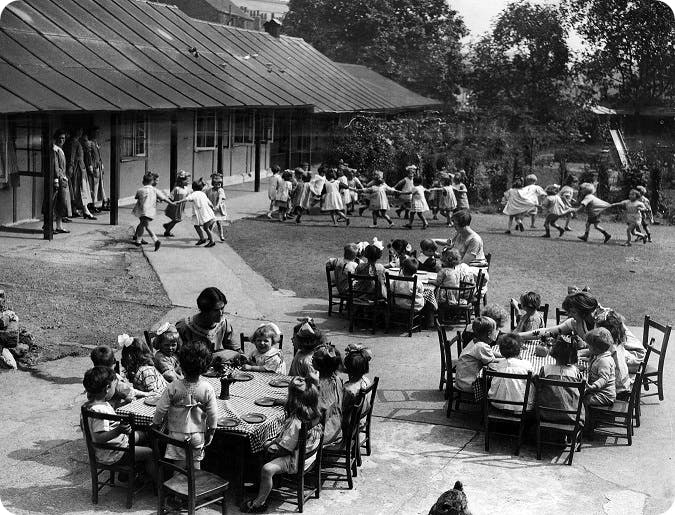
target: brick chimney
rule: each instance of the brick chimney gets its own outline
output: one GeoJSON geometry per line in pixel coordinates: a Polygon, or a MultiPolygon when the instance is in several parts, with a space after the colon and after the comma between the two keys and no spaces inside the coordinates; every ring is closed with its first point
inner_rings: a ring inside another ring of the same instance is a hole
{"type": "Polygon", "coordinates": [[[282,23],[278,20],[274,18],[272,18],[263,25],[265,31],[275,38],[279,38],[281,34],[282,27],[282,23]]]}

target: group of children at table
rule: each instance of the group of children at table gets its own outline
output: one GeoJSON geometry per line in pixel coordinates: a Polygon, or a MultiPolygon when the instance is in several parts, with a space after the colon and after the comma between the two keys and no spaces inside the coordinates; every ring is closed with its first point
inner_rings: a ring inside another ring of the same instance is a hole
{"type": "MultiPolygon", "coordinates": [[[[157,349],[155,353],[140,339],[124,335],[119,337],[122,353],[121,359],[124,375],[116,372],[117,362],[114,351],[109,346],[100,346],[91,351],[93,367],[85,373],[83,381],[88,399],[86,406],[93,412],[115,415],[115,409],[137,398],[159,395],[152,424],[159,429],[166,425],[170,437],[180,440],[190,439],[194,452],[194,467],[198,469],[204,456],[204,448],[211,443],[217,426],[218,413],[214,388],[202,376],[214,362],[207,343],[198,341],[181,344],[178,332],[173,325],[165,324],[157,330],[153,345],[157,349]]],[[[365,388],[372,384],[367,376],[372,355],[368,349],[359,345],[348,345],[344,361],[338,350],[329,343],[311,319],[304,319],[294,327],[293,343],[297,350],[290,367],[291,381],[285,406],[285,419],[280,434],[265,444],[269,460],[262,468],[260,494],[241,508],[248,512],[263,512],[266,508],[266,500],[272,488],[272,476],[281,473],[297,472],[299,435],[303,422],[312,425],[307,437],[307,451],[316,448],[323,433],[326,446],[339,447],[342,443],[342,429],[348,421],[343,416],[365,388]],[[321,411],[326,413],[325,427],[318,423],[321,411]],[[337,372],[345,372],[348,378],[345,382],[337,372]]],[[[267,323],[257,328],[250,337],[256,348],[247,356],[242,355],[233,362],[244,370],[285,374],[286,367],[278,346],[280,331],[275,324],[267,323]]],[[[126,446],[132,430],[130,425],[91,417],[89,424],[94,442],[126,446]]],[[[155,472],[147,435],[136,431],[135,461],[144,464],[148,474],[154,479],[155,472]]],[[[97,460],[112,465],[127,458],[123,451],[96,449],[97,460]]],[[[168,445],[165,457],[182,464],[186,458],[183,449],[168,445]]],[[[311,466],[313,460],[307,460],[306,467],[311,466]]]]}

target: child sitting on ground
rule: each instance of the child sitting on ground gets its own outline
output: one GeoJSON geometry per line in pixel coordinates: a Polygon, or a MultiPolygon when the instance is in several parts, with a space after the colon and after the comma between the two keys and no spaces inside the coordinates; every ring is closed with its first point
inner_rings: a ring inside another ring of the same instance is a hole
{"type": "MultiPolygon", "coordinates": [[[[344,369],[348,376],[348,380],[344,384],[342,408],[343,418],[343,429],[349,426],[349,421],[345,415],[349,412],[349,408],[357,403],[363,391],[371,386],[372,382],[367,376],[369,369],[369,363],[372,358],[372,354],[369,349],[359,344],[351,343],[345,348],[344,369]]],[[[364,417],[370,407],[370,398],[365,396],[362,414],[364,417]]]]}
{"type": "MultiPolygon", "coordinates": [[[[509,333],[504,335],[500,338],[499,353],[505,359],[489,364],[488,368],[495,371],[514,374],[526,374],[533,371],[532,363],[527,360],[520,359],[521,345],[520,339],[517,334],[509,333]]],[[[489,388],[488,397],[517,402],[524,400],[526,385],[526,381],[521,379],[494,377],[489,388]]],[[[518,414],[522,412],[521,406],[493,402],[491,406],[518,414]]],[[[527,402],[526,411],[532,410],[534,405],[534,388],[530,385],[527,402]]]]}
{"type": "MultiPolygon", "coordinates": [[[[193,464],[195,469],[200,469],[200,464],[204,456],[204,448],[211,443],[217,426],[218,411],[215,392],[213,386],[201,376],[208,368],[211,361],[211,354],[208,348],[203,342],[196,341],[184,344],[179,351],[178,358],[185,377],[174,381],[167,386],[157,404],[153,419],[153,426],[159,429],[166,419],[169,437],[182,441],[190,440],[193,451],[193,464]]],[[[185,464],[186,457],[184,449],[169,444],[166,449],[165,458],[172,460],[178,464],[185,464]]]]}
{"type": "MultiPolygon", "coordinates": [[[[314,379],[295,375],[292,379],[288,389],[288,398],[285,405],[285,419],[280,433],[276,438],[265,443],[265,450],[270,460],[262,467],[259,491],[256,497],[244,503],[240,509],[243,513],[264,513],[267,509],[267,499],[273,487],[273,477],[280,473],[293,474],[298,471],[299,451],[298,447],[300,432],[303,424],[309,425],[307,436],[305,451],[309,453],[318,447],[323,429],[319,421],[320,416],[319,407],[319,392],[314,379]]],[[[305,461],[305,471],[313,465],[317,455],[313,455],[305,461]]]]}
{"type": "Polygon", "coordinates": [[[242,365],[242,370],[246,370],[262,372],[269,372],[286,375],[286,366],[282,356],[281,350],[274,345],[278,343],[279,332],[273,324],[263,324],[256,329],[251,336],[251,341],[256,346],[247,359],[247,363],[242,365]]]}
{"type": "Polygon", "coordinates": [[[459,389],[465,392],[471,392],[473,383],[474,383],[482,367],[497,360],[491,348],[490,344],[496,331],[496,325],[494,321],[487,317],[482,316],[476,318],[472,324],[472,331],[474,335],[474,339],[463,349],[456,363],[455,382],[455,386],[459,389]]]}
{"type": "Polygon", "coordinates": [[[342,358],[340,352],[330,342],[318,347],[313,354],[312,362],[313,368],[319,373],[319,411],[325,411],[326,417],[324,431],[324,445],[338,447],[342,442],[342,416],[343,394],[344,385],[343,380],[337,373],[342,364],[342,358]]]}
{"type": "Polygon", "coordinates": [[[156,336],[153,341],[153,345],[157,350],[153,358],[154,364],[157,369],[163,376],[167,382],[173,382],[174,380],[183,378],[181,368],[177,356],[177,352],[180,346],[180,337],[176,328],[173,324],[165,323],[157,329],[156,336]]]}
{"type": "Polygon", "coordinates": [[[342,294],[347,294],[349,290],[348,275],[350,273],[354,274],[358,265],[357,260],[357,246],[351,243],[344,246],[343,258],[330,258],[326,264],[329,268],[332,268],[335,279],[335,284],[338,290],[342,294]]]}
{"type": "Polygon", "coordinates": [[[113,395],[108,402],[116,409],[121,406],[129,403],[137,397],[146,397],[148,393],[136,390],[123,376],[114,371],[117,363],[113,350],[108,346],[99,346],[91,350],[90,357],[94,367],[102,366],[109,368],[115,372],[115,379],[113,387],[114,391],[113,395]]]}
{"type": "Polygon", "coordinates": [[[307,317],[303,319],[299,319],[299,323],[294,327],[292,340],[295,353],[289,371],[289,375],[294,376],[298,375],[305,377],[316,374],[312,364],[312,359],[315,349],[326,342],[325,338],[321,331],[317,328],[312,318],[307,317]]]}
{"type": "Polygon", "coordinates": [[[137,338],[133,338],[123,344],[121,359],[121,363],[125,371],[126,376],[136,389],[146,392],[151,392],[160,393],[167,387],[167,382],[159,371],[155,368],[152,353],[149,347],[143,342],[137,338]]]}
{"type": "Polygon", "coordinates": [[[613,341],[611,333],[606,328],[596,328],[586,333],[585,339],[590,353],[590,358],[588,364],[588,385],[584,397],[584,402],[585,406],[597,405],[604,406],[613,404],[616,398],[616,372],[614,360],[610,351],[613,341]]]}
{"type": "Polygon", "coordinates": [[[431,239],[425,239],[420,242],[421,255],[418,259],[419,265],[419,270],[422,271],[436,273],[441,269],[441,265],[437,257],[437,244],[431,239]]]}
{"type": "Polygon", "coordinates": [[[541,298],[539,294],[535,292],[527,292],[520,296],[520,303],[513,298],[510,300],[510,304],[516,317],[515,321],[516,323],[514,331],[518,333],[539,329],[545,326],[542,313],[537,310],[541,305],[541,298]]]}
{"type": "MultiPolygon", "coordinates": [[[[102,414],[115,415],[115,410],[109,402],[115,393],[114,384],[116,378],[115,373],[111,368],[104,366],[98,366],[88,370],[84,376],[83,382],[89,401],[84,405],[91,411],[102,414]]],[[[132,430],[129,424],[106,420],[90,418],[89,424],[92,440],[96,443],[104,443],[126,447],[132,430]]],[[[145,436],[141,433],[135,433],[135,452],[133,458],[136,463],[143,463],[148,474],[154,478],[154,464],[152,450],[148,447],[138,444],[145,440],[145,436]]],[[[126,452],[109,449],[95,449],[97,461],[107,465],[112,465],[128,459],[126,452]]]]}

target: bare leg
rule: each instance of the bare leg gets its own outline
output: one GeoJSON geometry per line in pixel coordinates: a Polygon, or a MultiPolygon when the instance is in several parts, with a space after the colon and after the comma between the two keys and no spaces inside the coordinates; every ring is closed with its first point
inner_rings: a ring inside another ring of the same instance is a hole
{"type": "Polygon", "coordinates": [[[406,211],[405,215],[408,220],[408,224],[405,226],[408,228],[412,228],[413,226],[414,217],[414,213],[408,213],[410,212],[406,210],[406,211]]]}
{"type": "Polygon", "coordinates": [[[337,225],[336,218],[336,212],[337,211],[334,210],[330,211],[330,215],[333,225],[337,225]]]}
{"type": "Polygon", "coordinates": [[[426,219],[423,214],[422,212],[417,213],[417,214],[419,218],[422,222],[422,229],[425,230],[428,226],[429,225],[426,219]]]}
{"type": "Polygon", "coordinates": [[[506,234],[510,234],[514,218],[514,216],[509,216],[508,221],[507,229],[506,234]]]}
{"type": "Polygon", "coordinates": [[[372,220],[373,224],[372,225],[373,227],[377,226],[378,211],[374,210],[372,212],[372,220]]]}
{"type": "Polygon", "coordinates": [[[200,245],[206,242],[206,239],[204,238],[204,234],[202,230],[202,227],[198,225],[194,225],[195,230],[197,233],[199,238],[197,244],[198,245],[200,245]]]}
{"type": "Polygon", "coordinates": [[[381,213],[382,218],[383,218],[389,223],[389,227],[393,225],[393,221],[392,220],[384,210],[381,213]]]}
{"type": "Polygon", "coordinates": [[[273,487],[273,476],[281,472],[281,468],[277,465],[271,462],[269,462],[262,467],[261,474],[261,478],[258,495],[252,502],[254,506],[261,506],[265,503],[273,487]]]}

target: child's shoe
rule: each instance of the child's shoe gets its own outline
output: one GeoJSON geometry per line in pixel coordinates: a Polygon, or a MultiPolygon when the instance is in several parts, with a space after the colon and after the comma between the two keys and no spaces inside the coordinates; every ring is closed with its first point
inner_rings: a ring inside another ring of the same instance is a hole
{"type": "Polygon", "coordinates": [[[220,236],[219,238],[221,242],[225,242],[225,240],[224,236],[220,236]]]}
{"type": "Polygon", "coordinates": [[[210,242],[206,244],[204,248],[210,248],[215,246],[216,244],[214,241],[210,241],[210,242]]]}
{"type": "Polygon", "coordinates": [[[161,245],[161,241],[160,240],[156,240],[154,243],[154,250],[156,253],[159,249],[161,245]]]}
{"type": "Polygon", "coordinates": [[[196,245],[198,245],[196,246],[201,245],[207,242],[208,241],[204,239],[200,239],[194,244],[196,245]]]}
{"type": "Polygon", "coordinates": [[[546,232],[548,233],[546,233],[543,235],[540,236],[543,238],[548,238],[552,237],[550,235],[550,233],[546,232]]]}
{"type": "Polygon", "coordinates": [[[629,241],[626,242],[620,245],[623,246],[632,246],[631,242],[629,241]]]}
{"type": "Polygon", "coordinates": [[[581,236],[576,237],[582,241],[587,242],[588,238],[587,234],[582,236],[581,236]]]}
{"type": "Polygon", "coordinates": [[[559,233],[559,237],[561,237],[565,234],[565,230],[560,228],[558,229],[559,233]]]}
{"type": "Polygon", "coordinates": [[[566,226],[565,228],[564,226],[564,231],[571,231],[571,228],[566,226]]]}
{"type": "Polygon", "coordinates": [[[346,226],[349,226],[350,224],[350,219],[348,218],[345,220],[346,226]]]}
{"type": "Polygon", "coordinates": [[[511,230],[507,230],[503,233],[509,235],[511,234],[511,230]]]}
{"type": "Polygon", "coordinates": [[[606,233],[604,237],[604,239],[603,243],[605,244],[613,237],[608,233],[606,233]]]}

